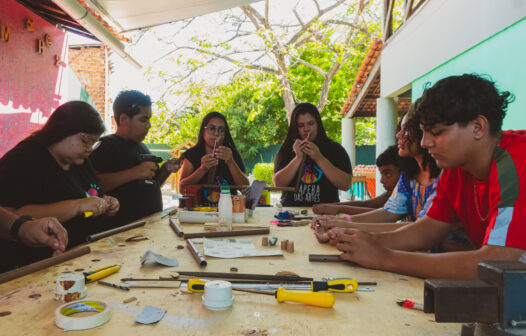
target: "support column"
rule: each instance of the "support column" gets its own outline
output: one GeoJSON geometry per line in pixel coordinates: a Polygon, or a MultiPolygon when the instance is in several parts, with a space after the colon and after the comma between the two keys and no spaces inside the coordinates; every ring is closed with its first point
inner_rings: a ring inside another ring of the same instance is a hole
{"type": "MultiPolygon", "coordinates": [[[[387,148],[395,143],[395,135],[397,123],[398,110],[398,106],[397,98],[380,97],[376,101],[376,158],[387,148]]],[[[380,182],[380,174],[377,170],[376,183],[376,195],[382,194],[385,190],[380,182]]]]}
{"type": "MultiPolygon", "coordinates": [[[[353,169],[356,165],[356,156],[355,133],[355,120],[352,118],[343,117],[341,123],[341,127],[342,145],[346,151],[349,156],[353,169]]],[[[352,195],[349,193],[347,192],[342,196],[350,200],[352,195]]]]}

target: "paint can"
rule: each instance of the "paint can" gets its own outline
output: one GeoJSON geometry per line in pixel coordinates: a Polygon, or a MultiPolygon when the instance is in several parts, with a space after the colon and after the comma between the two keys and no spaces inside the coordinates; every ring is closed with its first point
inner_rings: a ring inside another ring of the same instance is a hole
{"type": "Polygon", "coordinates": [[[67,274],[65,275],[59,276],[56,280],[55,300],[61,302],[69,302],[75,300],[82,299],[86,297],[87,289],[85,285],[85,277],[81,274],[67,274]]]}

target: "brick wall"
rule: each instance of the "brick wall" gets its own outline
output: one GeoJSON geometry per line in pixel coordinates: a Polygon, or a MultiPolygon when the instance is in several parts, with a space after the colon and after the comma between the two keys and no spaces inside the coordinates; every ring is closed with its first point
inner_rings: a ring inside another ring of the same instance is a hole
{"type": "Polygon", "coordinates": [[[105,106],[106,92],[106,47],[102,45],[83,45],[81,46],[69,46],[69,52],[68,65],[73,71],[94,102],[98,111],[99,111],[105,120],[106,110],[105,106]]]}

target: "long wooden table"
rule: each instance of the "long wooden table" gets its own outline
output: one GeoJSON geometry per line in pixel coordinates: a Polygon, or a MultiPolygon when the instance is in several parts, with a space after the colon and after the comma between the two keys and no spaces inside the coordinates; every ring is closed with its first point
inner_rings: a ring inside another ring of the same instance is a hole
{"type": "MultiPolygon", "coordinates": [[[[439,324],[434,321],[434,315],[399,307],[396,303],[397,299],[410,299],[423,303],[423,280],[397,274],[354,267],[346,263],[321,263],[308,261],[308,254],[333,254],[337,252],[333,247],[317,243],[309,227],[278,227],[270,225],[271,235],[283,239],[294,240],[295,253],[283,252],[285,256],[229,259],[207,258],[208,266],[203,269],[198,267],[187,248],[182,238],[177,237],[168,224],[168,217],[161,219],[158,213],[151,216],[144,227],[121,233],[90,244],[92,253],[0,285],[0,312],[9,311],[9,315],[0,317],[0,335],[55,335],[64,332],[54,325],[54,312],[60,304],[53,299],[56,277],[65,273],[87,271],[114,264],[123,266],[120,271],[103,280],[119,284],[123,277],[156,278],[171,271],[195,271],[230,272],[230,267],[237,267],[239,273],[274,274],[280,271],[289,271],[319,280],[323,277],[353,277],[360,281],[378,281],[373,292],[335,293],[336,302],[333,308],[318,308],[295,303],[278,303],[274,297],[234,291],[234,304],[231,309],[219,312],[207,310],[201,302],[201,294],[190,293],[185,289],[132,289],[128,292],[94,283],[88,285],[88,297],[102,299],[112,306],[112,318],[108,323],[91,330],[68,332],[68,335],[141,335],[153,333],[157,335],[394,335],[460,335],[460,324],[439,324]],[[168,257],[176,257],[180,267],[149,266],[141,268],[140,258],[148,249],[168,257]],[[146,305],[166,309],[167,313],[159,323],[152,325],[141,325],[133,321],[146,305]],[[140,233],[150,239],[136,242],[125,242],[126,238],[140,233]],[[136,301],[126,304],[122,302],[131,297],[137,297],[136,301]],[[31,294],[41,294],[40,298],[31,298],[31,294]],[[177,249],[177,245],[183,245],[185,249],[177,249]]],[[[249,223],[268,223],[272,218],[273,210],[269,208],[257,208],[249,223]]],[[[202,225],[181,223],[186,232],[203,231],[202,225]]],[[[261,247],[261,236],[253,236],[252,240],[258,249],[279,249],[280,242],[274,247],[261,247]]]]}

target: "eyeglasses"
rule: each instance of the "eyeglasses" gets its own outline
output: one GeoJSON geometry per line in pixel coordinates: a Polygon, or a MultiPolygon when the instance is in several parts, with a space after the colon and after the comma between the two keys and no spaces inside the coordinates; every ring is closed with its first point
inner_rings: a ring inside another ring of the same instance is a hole
{"type": "Polygon", "coordinates": [[[90,138],[87,134],[84,133],[80,133],[82,143],[85,149],[87,150],[91,149],[94,150],[99,146],[101,142],[100,141],[96,141],[90,138]]]}
{"type": "Polygon", "coordinates": [[[217,127],[213,125],[209,126],[205,126],[204,128],[210,133],[215,133],[217,131],[218,134],[222,134],[225,133],[225,127],[221,126],[217,127]]]}

